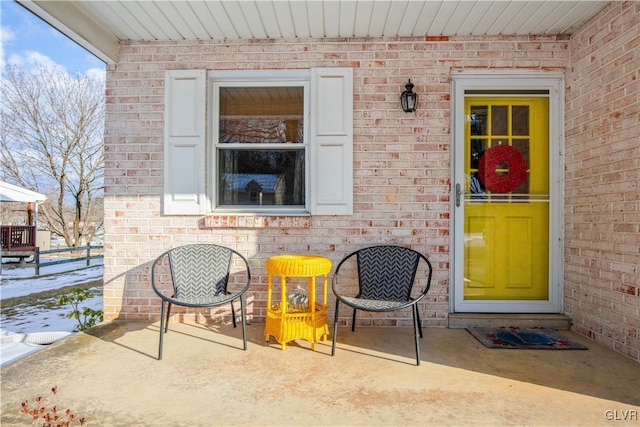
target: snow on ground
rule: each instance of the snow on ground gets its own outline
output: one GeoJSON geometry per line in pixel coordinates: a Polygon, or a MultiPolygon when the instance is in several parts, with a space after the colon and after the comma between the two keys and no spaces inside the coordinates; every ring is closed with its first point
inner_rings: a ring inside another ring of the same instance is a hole
{"type": "MultiPolygon", "coordinates": [[[[19,313],[9,316],[5,313],[0,314],[0,366],[4,365],[43,347],[29,342],[44,337],[56,337],[62,335],[62,332],[72,332],[77,323],[76,319],[67,319],[67,315],[72,309],[67,306],[59,306],[56,298],[52,298],[45,304],[19,306],[19,313]]],[[[35,276],[35,268],[29,264],[18,266],[14,264],[3,263],[0,275],[0,304],[4,300],[72,286],[85,284],[89,282],[102,279],[103,271],[102,259],[93,259],[87,268],[85,260],[49,266],[40,266],[40,276],[35,276]]],[[[102,309],[102,291],[101,287],[95,290],[97,295],[80,303],[79,308],[88,307],[94,309],[102,309]]]]}
{"type": "Polygon", "coordinates": [[[27,264],[22,267],[3,265],[1,276],[2,278],[0,288],[0,300],[22,296],[31,294],[89,282],[95,280],[102,279],[103,268],[102,259],[91,260],[91,264],[87,269],[85,260],[79,261],[40,267],[40,276],[35,276],[35,268],[31,265],[27,264]]]}

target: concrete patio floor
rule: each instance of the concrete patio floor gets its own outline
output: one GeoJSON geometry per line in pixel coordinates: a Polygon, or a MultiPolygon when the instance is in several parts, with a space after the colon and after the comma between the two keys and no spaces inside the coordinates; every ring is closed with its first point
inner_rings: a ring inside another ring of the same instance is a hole
{"type": "Polygon", "coordinates": [[[87,419],[88,426],[485,426],[511,425],[542,426],[639,426],[640,409],[640,364],[568,330],[561,333],[588,346],[589,350],[506,350],[485,348],[465,330],[425,328],[421,346],[421,365],[416,367],[411,329],[383,328],[360,328],[353,334],[347,326],[339,328],[337,356],[331,357],[331,341],[317,343],[315,353],[305,341],[290,343],[284,352],[273,339],[268,344],[263,337],[264,323],[248,324],[249,348],[243,352],[240,329],[225,325],[199,325],[171,323],[165,342],[163,361],[156,360],[159,324],[113,322],[94,327],[90,332],[77,334],[1,368],[2,413],[0,423],[3,427],[31,425],[30,419],[20,412],[21,402],[47,394],[54,385],[59,389],[56,401],[58,408],[69,408],[87,419]]]}

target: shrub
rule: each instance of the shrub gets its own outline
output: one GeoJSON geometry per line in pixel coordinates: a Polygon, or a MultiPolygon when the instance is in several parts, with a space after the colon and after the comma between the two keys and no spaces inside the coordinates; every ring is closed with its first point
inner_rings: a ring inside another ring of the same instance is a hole
{"type": "Polygon", "coordinates": [[[79,288],[73,288],[65,295],[59,298],[59,305],[69,305],[72,310],[66,317],[70,319],[76,319],[79,324],[75,326],[74,331],[82,331],[103,321],[103,314],[102,310],[97,310],[87,307],[79,308],[80,303],[90,298],[92,294],[86,290],[79,288]]]}

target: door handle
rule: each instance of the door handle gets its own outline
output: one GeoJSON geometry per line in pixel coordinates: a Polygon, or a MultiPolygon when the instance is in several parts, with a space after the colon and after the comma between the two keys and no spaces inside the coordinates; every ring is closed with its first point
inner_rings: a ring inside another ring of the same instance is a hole
{"type": "Polygon", "coordinates": [[[455,193],[455,199],[456,207],[460,207],[462,191],[461,190],[461,185],[458,183],[455,188],[456,188],[455,193]]]}

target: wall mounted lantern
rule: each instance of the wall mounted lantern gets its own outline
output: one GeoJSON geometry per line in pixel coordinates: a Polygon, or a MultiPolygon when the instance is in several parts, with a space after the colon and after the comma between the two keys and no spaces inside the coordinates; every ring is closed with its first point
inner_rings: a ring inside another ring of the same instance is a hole
{"type": "Polygon", "coordinates": [[[408,82],[405,86],[406,90],[402,92],[400,98],[402,107],[405,112],[413,112],[416,110],[418,99],[418,94],[413,92],[412,90],[414,86],[409,78],[408,82]]]}

